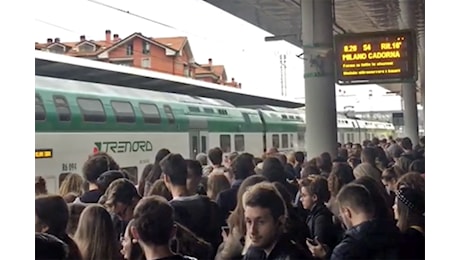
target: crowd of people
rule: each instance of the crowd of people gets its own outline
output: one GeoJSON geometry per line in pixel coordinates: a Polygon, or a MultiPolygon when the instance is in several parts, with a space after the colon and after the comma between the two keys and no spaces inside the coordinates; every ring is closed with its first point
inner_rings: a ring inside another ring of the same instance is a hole
{"type": "Polygon", "coordinates": [[[61,184],[58,194],[48,194],[45,180],[36,176],[35,222],[36,240],[35,258],[39,260],[69,259],[82,260],[137,260],[214,259],[218,260],[243,259],[425,259],[424,136],[415,147],[409,138],[367,140],[362,143],[338,144],[337,154],[324,153],[311,159],[303,151],[281,153],[275,148],[271,148],[259,157],[246,153],[232,153],[226,156],[218,146],[189,160],[167,149],[158,150],[153,163],[145,167],[138,182],[123,171],[111,155],[101,152],[91,155],[85,163],[81,173],[69,173],[61,184]]]}

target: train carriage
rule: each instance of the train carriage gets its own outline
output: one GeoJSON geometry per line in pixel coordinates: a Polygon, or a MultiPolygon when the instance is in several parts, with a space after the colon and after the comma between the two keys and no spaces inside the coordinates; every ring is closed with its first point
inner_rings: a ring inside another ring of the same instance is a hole
{"type": "MultiPolygon", "coordinates": [[[[236,107],[225,101],[221,100],[122,87],[103,84],[36,76],[35,87],[35,135],[36,159],[35,174],[45,177],[50,192],[56,192],[63,174],[70,172],[81,173],[82,167],[89,155],[99,151],[108,152],[129,175],[136,182],[145,166],[152,161],[157,151],[162,148],[167,148],[188,158],[194,158],[200,152],[206,153],[211,147],[221,147],[225,153],[234,152],[248,152],[258,156],[271,147],[276,147],[283,152],[297,150],[304,151],[305,143],[305,114],[299,110],[266,106],[250,107],[236,107]]],[[[360,120],[341,118],[338,124],[339,141],[345,134],[346,140],[354,142],[362,141],[363,134],[374,136],[392,132],[391,127],[376,124],[372,129],[364,122],[356,139],[356,126],[360,120]],[[353,130],[347,121],[356,124],[353,130]],[[349,137],[351,130],[353,138],[349,137]]]]}

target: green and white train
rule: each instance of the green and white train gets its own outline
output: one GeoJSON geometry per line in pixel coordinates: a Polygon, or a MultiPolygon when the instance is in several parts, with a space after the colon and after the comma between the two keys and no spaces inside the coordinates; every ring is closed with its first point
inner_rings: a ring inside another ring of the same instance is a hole
{"type": "MultiPolygon", "coordinates": [[[[213,147],[219,146],[227,153],[234,151],[251,153],[259,155],[272,146],[278,147],[280,151],[304,150],[305,142],[305,116],[301,110],[272,107],[248,108],[236,107],[223,100],[212,99],[86,82],[46,77],[35,76],[35,135],[36,159],[35,174],[45,178],[50,192],[56,192],[61,174],[69,172],[80,172],[85,161],[90,154],[99,151],[108,152],[136,181],[146,164],[150,163],[159,149],[167,148],[186,157],[193,158],[200,152],[206,152],[213,147]]],[[[387,136],[394,133],[393,124],[358,120],[338,116],[338,142],[360,142],[365,139],[387,136]]]]}

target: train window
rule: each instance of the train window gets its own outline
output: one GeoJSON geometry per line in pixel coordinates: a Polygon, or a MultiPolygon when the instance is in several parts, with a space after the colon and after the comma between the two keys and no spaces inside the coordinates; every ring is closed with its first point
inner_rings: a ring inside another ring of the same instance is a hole
{"type": "Polygon", "coordinates": [[[125,167],[121,168],[121,172],[122,171],[128,175],[129,180],[136,184],[138,183],[138,168],[135,166],[131,166],[133,167],[125,167]]]}
{"type": "Polygon", "coordinates": [[[222,109],[218,109],[218,113],[222,115],[228,115],[228,114],[227,110],[222,109]]]}
{"type": "Polygon", "coordinates": [[[67,101],[64,96],[60,96],[54,95],[56,96],[53,96],[55,106],[59,121],[70,121],[71,119],[71,113],[70,108],[67,101]]]}
{"type": "Polygon", "coordinates": [[[289,119],[294,120],[294,116],[290,115],[289,114],[289,119]]]}
{"type": "Polygon", "coordinates": [[[251,121],[248,113],[242,113],[244,119],[246,123],[250,123],[251,121]]]}
{"type": "Polygon", "coordinates": [[[282,119],[287,119],[287,115],[282,115],[282,119]]]}
{"type": "Polygon", "coordinates": [[[235,151],[239,152],[243,152],[245,149],[244,135],[237,134],[239,135],[235,135],[235,141],[234,139],[235,147],[235,151]]]}
{"type": "Polygon", "coordinates": [[[191,112],[195,112],[199,113],[200,112],[200,108],[199,107],[189,106],[188,107],[189,111],[191,112]]]}
{"type": "Polygon", "coordinates": [[[201,152],[203,153],[207,153],[207,140],[206,136],[201,136],[201,152]]]}
{"type": "Polygon", "coordinates": [[[302,146],[304,145],[305,139],[305,133],[303,132],[299,132],[297,135],[297,140],[299,145],[302,146]]]}
{"type": "Polygon", "coordinates": [[[301,120],[301,117],[299,116],[294,117],[298,120],[301,120]]]}
{"type": "Polygon", "coordinates": [[[284,148],[288,148],[289,142],[288,138],[288,134],[282,134],[281,137],[281,147],[284,148]]]}
{"type": "Polygon", "coordinates": [[[168,121],[170,124],[174,124],[175,123],[175,119],[172,109],[169,105],[164,105],[163,107],[165,111],[165,113],[167,117],[168,121]]]}
{"type": "Polygon", "coordinates": [[[292,134],[290,134],[290,139],[289,137],[290,141],[290,148],[293,148],[294,147],[293,142],[294,144],[294,135],[292,134]]]}
{"type": "Polygon", "coordinates": [[[130,102],[120,101],[112,101],[111,104],[116,116],[116,121],[122,123],[134,123],[135,121],[135,114],[132,106],[130,102]]]}
{"type": "Polygon", "coordinates": [[[141,103],[140,102],[139,107],[142,113],[144,119],[144,123],[149,124],[158,124],[161,122],[161,118],[160,113],[158,107],[154,104],[141,103]]]}
{"type": "Polygon", "coordinates": [[[231,139],[230,135],[220,135],[220,147],[224,153],[228,153],[231,152],[231,139]]]}
{"type": "Polygon", "coordinates": [[[214,112],[215,111],[211,108],[205,108],[203,109],[205,113],[208,113],[213,114],[214,112]]]}
{"type": "Polygon", "coordinates": [[[279,148],[280,148],[280,139],[278,134],[273,134],[272,137],[272,147],[279,148]]]}
{"type": "Polygon", "coordinates": [[[42,100],[40,96],[41,95],[36,94],[35,101],[35,120],[38,121],[44,121],[46,117],[46,113],[44,105],[42,100]]]}
{"type": "Polygon", "coordinates": [[[80,108],[80,110],[83,116],[83,120],[89,122],[105,122],[106,120],[106,116],[104,108],[102,103],[99,99],[89,98],[77,98],[77,102],[80,108]]]}

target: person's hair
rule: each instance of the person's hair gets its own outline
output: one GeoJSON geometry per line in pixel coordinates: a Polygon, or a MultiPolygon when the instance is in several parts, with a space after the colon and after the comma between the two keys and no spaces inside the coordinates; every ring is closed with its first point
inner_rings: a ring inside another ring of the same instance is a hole
{"type": "Polygon", "coordinates": [[[351,182],[356,179],[355,178],[353,173],[353,169],[348,164],[344,163],[336,163],[338,164],[334,164],[328,178],[328,188],[330,192],[332,197],[336,197],[341,188],[345,185],[351,182]]]}
{"type": "Polygon", "coordinates": [[[98,152],[98,153],[91,155],[88,159],[84,164],[82,169],[83,175],[86,181],[90,183],[95,183],[98,177],[103,173],[110,170],[119,170],[119,166],[113,158],[108,154],[104,152],[98,152]]]}
{"type": "Polygon", "coordinates": [[[397,226],[403,233],[412,226],[419,226],[423,228],[425,227],[425,220],[424,216],[425,206],[424,207],[425,201],[424,195],[420,190],[403,187],[396,192],[396,198],[398,218],[397,226]]]}
{"type": "Polygon", "coordinates": [[[224,174],[212,174],[208,177],[207,182],[207,194],[210,199],[214,200],[218,197],[217,196],[221,191],[226,190],[230,188],[230,183],[227,178],[224,174]]]}
{"type": "Polygon", "coordinates": [[[51,234],[55,236],[62,241],[67,244],[69,251],[69,259],[81,259],[81,254],[75,242],[70,238],[66,232],[67,225],[69,218],[69,212],[67,204],[61,196],[57,195],[44,195],[36,197],[35,202],[35,214],[38,220],[38,225],[48,227],[46,233],[51,234]]]}
{"type": "Polygon", "coordinates": [[[296,153],[295,151],[294,157],[295,155],[295,159],[298,163],[302,164],[304,162],[305,156],[303,152],[299,151],[297,151],[296,153]]]}
{"type": "Polygon", "coordinates": [[[272,183],[261,182],[249,188],[243,195],[243,202],[244,208],[249,207],[257,207],[264,208],[269,210],[275,222],[281,217],[287,218],[287,209],[283,197],[272,183]]]}
{"type": "Polygon", "coordinates": [[[254,156],[248,153],[243,153],[239,155],[231,162],[230,170],[236,180],[243,180],[249,176],[253,175],[255,173],[254,170],[255,166],[253,161],[254,157],[254,156]]]}
{"type": "Polygon", "coordinates": [[[325,203],[329,201],[330,197],[330,192],[329,192],[327,180],[323,177],[318,175],[312,175],[302,179],[300,183],[300,188],[305,188],[306,190],[311,196],[316,195],[317,197],[317,203],[325,203]]]}
{"type": "Polygon", "coordinates": [[[208,152],[208,157],[212,164],[215,165],[221,165],[222,163],[223,158],[223,154],[222,150],[218,147],[217,147],[210,149],[208,152]]]}
{"type": "Polygon", "coordinates": [[[148,196],[157,195],[163,197],[167,200],[169,201],[172,200],[172,195],[170,191],[168,189],[163,179],[159,179],[155,181],[148,191],[147,190],[145,195],[146,197],[148,196]]]}
{"type": "Polygon", "coordinates": [[[176,186],[186,186],[187,178],[187,164],[184,158],[179,154],[175,154],[171,153],[161,160],[160,165],[162,172],[167,176],[168,176],[172,184],[176,186]]]}
{"type": "Polygon", "coordinates": [[[392,165],[384,170],[382,173],[382,179],[386,181],[396,180],[396,181],[403,175],[403,171],[402,170],[399,166],[395,165],[392,165]]]}
{"type": "Polygon", "coordinates": [[[69,173],[65,178],[61,184],[59,188],[59,195],[63,196],[63,197],[69,194],[69,193],[73,193],[77,196],[79,196],[83,194],[83,188],[84,180],[79,174],[75,173],[69,173]]]}
{"type": "Polygon", "coordinates": [[[154,195],[141,199],[135,208],[133,219],[133,225],[137,231],[140,239],[146,244],[160,246],[169,244],[174,226],[174,211],[171,205],[167,202],[165,198],[154,195]]]}
{"type": "Polygon", "coordinates": [[[61,240],[54,236],[50,234],[45,233],[41,233],[35,232],[35,260],[63,260],[67,259],[68,255],[68,246],[61,240]]]}
{"type": "Polygon", "coordinates": [[[139,199],[140,197],[136,188],[132,182],[128,179],[122,178],[123,179],[118,179],[112,182],[109,186],[100,200],[99,203],[104,205],[110,211],[118,202],[122,203],[126,205],[131,205],[134,199],[139,199]]]}
{"type": "Polygon", "coordinates": [[[187,168],[188,178],[197,177],[201,177],[203,174],[203,169],[201,164],[199,161],[190,159],[186,159],[187,168]]]}
{"type": "Polygon", "coordinates": [[[390,198],[389,194],[386,191],[385,187],[381,181],[377,181],[376,179],[369,176],[363,176],[352,182],[354,183],[363,185],[370,193],[371,197],[373,201],[374,209],[375,214],[374,217],[380,219],[389,220],[394,219],[394,213],[391,208],[394,203],[390,198]]]}
{"type": "Polygon", "coordinates": [[[117,259],[118,250],[117,246],[118,242],[113,223],[110,214],[101,205],[93,204],[86,207],[82,212],[74,238],[84,259],[106,259],[108,260],[117,259]]]}
{"type": "Polygon", "coordinates": [[[425,180],[421,175],[420,173],[414,172],[410,172],[401,176],[397,182],[396,186],[398,190],[403,187],[411,188],[414,189],[422,191],[424,194],[425,190],[425,180]]]}
{"type": "Polygon", "coordinates": [[[372,216],[375,211],[375,206],[371,194],[367,188],[363,185],[353,183],[349,183],[342,187],[336,198],[338,204],[340,208],[349,207],[354,210],[362,212],[372,216]]]}

